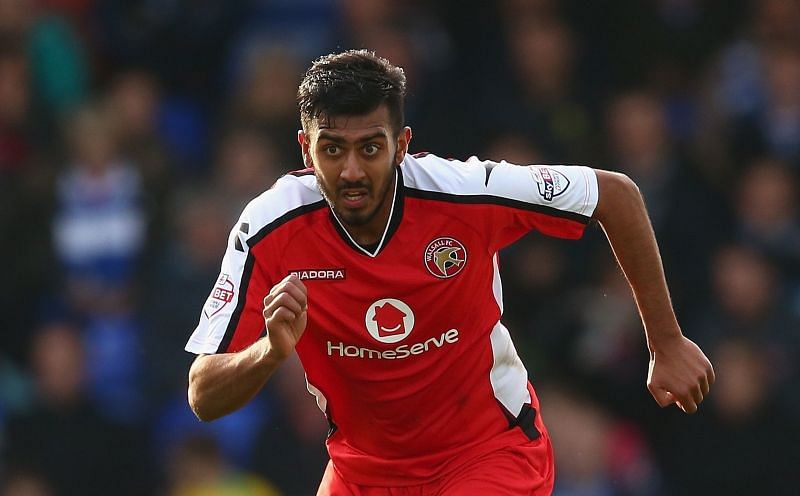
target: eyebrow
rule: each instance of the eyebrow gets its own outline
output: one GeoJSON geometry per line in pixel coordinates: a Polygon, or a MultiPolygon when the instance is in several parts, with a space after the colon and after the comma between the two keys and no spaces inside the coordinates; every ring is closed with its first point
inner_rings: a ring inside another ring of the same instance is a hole
{"type": "MultiPolygon", "coordinates": [[[[318,135],[318,140],[327,140],[331,141],[335,143],[346,143],[347,140],[338,135],[321,130],[318,135]]],[[[377,139],[383,138],[388,140],[388,135],[383,129],[374,133],[360,138],[356,140],[357,143],[361,143],[371,141],[377,139]]]]}

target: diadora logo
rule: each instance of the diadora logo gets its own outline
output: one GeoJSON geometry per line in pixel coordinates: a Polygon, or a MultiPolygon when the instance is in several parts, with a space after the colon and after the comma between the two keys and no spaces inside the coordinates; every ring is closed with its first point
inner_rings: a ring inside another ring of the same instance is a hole
{"type": "Polygon", "coordinates": [[[329,268],[325,269],[299,269],[289,270],[289,275],[295,275],[301,280],[341,280],[346,279],[346,270],[343,268],[329,268]]]}
{"type": "Polygon", "coordinates": [[[552,168],[535,166],[530,166],[529,170],[537,184],[538,190],[541,197],[546,201],[552,201],[554,197],[558,196],[565,192],[570,184],[568,178],[563,174],[552,168]]]}
{"type": "Polygon", "coordinates": [[[430,242],[427,246],[424,253],[424,262],[427,269],[431,274],[439,278],[448,278],[453,277],[462,271],[466,264],[467,258],[467,252],[463,244],[457,240],[451,237],[439,237],[430,242]]]}
{"type": "Polygon", "coordinates": [[[414,326],[415,321],[413,312],[409,306],[400,300],[388,298],[379,300],[370,305],[366,313],[365,320],[366,327],[371,336],[378,341],[384,343],[395,343],[403,340],[410,334],[414,326]]]}

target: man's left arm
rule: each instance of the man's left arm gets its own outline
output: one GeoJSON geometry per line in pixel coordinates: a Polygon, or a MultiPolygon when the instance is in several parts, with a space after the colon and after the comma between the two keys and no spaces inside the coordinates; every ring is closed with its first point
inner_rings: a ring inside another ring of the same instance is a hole
{"type": "Polygon", "coordinates": [[[623,174],[599,170],[595,170],[598,182],[599,198],[593,216],[602,225],[616,258],[632,289],[644,327],[650,355],[647,387],[658,404],[663,407],[676,403],[685,413],[694,413],[715,380],[713,366],[698,346],[683,335],[673,310],[655,237],[641,194],[635,183],[623,174]]]}

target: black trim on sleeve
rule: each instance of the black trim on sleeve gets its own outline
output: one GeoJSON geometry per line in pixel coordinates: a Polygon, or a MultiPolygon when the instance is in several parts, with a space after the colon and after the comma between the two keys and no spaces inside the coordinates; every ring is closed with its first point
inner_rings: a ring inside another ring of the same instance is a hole
{"type": "Polygon", "coordinates": [[[530,203],[503,197],[488,195],[461,195],[410,188],[406,188],[406,193],[409,197],[453,203],[470,204],[486,204],[503,206],[516,209],[535,212],[554,217],[562,218],[575,221],[585,225],[589,224],[592,219],[591,217],[542,205],[530,203]]]}
{"type": "Polygon", "coordinates": [[[314,169],[312,168],[306,168],[301,170],[291,171],[286,174],[288,174],[296,177],[300,177],[314,174],[314,169]]]}
{"type": "Polygon", "coordinates": [[[531,405],[526,403],[522,407],[520,414],[516,418],[512,426],[510,427],[519,427],[531,441],[537,439],[542,435],[535,425],[535,421],[537,414],[537,410],[532,407],[531,405]]]}
{"type": "Polygon", "coordinates": [[[239,285],[239,296],[236,307],[232,314],[224,335],[217,349],[216,353],[221,353],[226,351],[232,340],[239,322],[241,315],[246,304],[247,292],[255,261],[253,254],[252,248],[262,240],[271,232],[286,223],[296,218],[327,206],[326,200],[320,200],[313,203],[301,206],[292,210],[277,218],[263,227],[252,237],[247,240],[247,244],[249,248],[242,275],[241,281],[239,285]]]}
{"type": "Polygon", "coordinates": [[[498,165],[500,165],[496,162],[486,162],[485,164],[484,162],[485,174],[485,181],[484,186],[488,186],[489,179],[492,172],[494,168],[498,165]]]}

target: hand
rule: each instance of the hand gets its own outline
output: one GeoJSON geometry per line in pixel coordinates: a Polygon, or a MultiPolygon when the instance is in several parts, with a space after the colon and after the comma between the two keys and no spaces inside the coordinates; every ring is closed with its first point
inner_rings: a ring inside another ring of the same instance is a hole
{"type": "Polygon", "coordinates": [[[650,392],[656,401],[662,408],[674,403],[682,410],[687,413],[695,413],[715,380],[715,376],[712,365],[699,347],[694,342],[679,334],[658,342],[657,346],[651,345],[650,359],[647,386],[650,392]]]}
{"type": "Polygon", "coordinates": [[[264,304],[263,315],[267,331],[266,339],[269,345],[267,354],[282,362],[293,352],[305,329],[307,322],[307,290],[305,286],[296,275],[289,275],[271,289],[269,294],[263,300],[264,304]]]}

